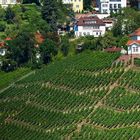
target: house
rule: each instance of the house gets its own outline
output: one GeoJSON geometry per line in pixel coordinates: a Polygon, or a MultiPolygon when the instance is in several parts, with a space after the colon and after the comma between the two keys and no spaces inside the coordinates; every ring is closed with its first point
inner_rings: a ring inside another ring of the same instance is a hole
{"type": "Polygon", "coordinates": [[[119,10],[120,9],[126,7],[127,7],[127,0],[99,0],[99,9],[100,13],[106,13],[110,14],[112,12],[118,12],[119,10]]]}
{"type": "Polygon", "coordinates": [[[19,4],[21,2],[18,0],[0,0],[0,5],[4,8],[9,6],[7,5],[12,5],[19,4]]]}
{"type": "Polygon", "coordinates": [[[105,18],[103,19],[102,19],[105,24],[106,28],[106,30],[111,30],[114,24],[114,20],[110,18],[105,18]]]}
{"type": "Polygon", "coordinates": [[[67,5],[70,5],[72,8],[74,12],[82,12],[83,10],[83,0],[62,0],[63,3],[67,5]]]}
{"type": "Polygon", "coordinates": [[[134,54],[136,55],[140,54],[140,40],[130,40],[127,42],[128,50],[128,55],[133,55],[134,54]]]}
{"type": "Polygon", "coordinates": [[[100,19],[96,16],[94,15],[95,16],[90,16],[80,17],[76,24],[74,28],[76,38],[77,37],[78,37],[82,36],[91,35],[95,37],[103,36],[104,35],[106,30],[105,23],[100,19]]]}
{"type": "Polygon", "coordinates": [[[132,54],[136,55],[140,55],[140,28],[139,28],[131,34],[129,35],[130,39],[127,43],[126,45],[128,46],[128,55],[131,55],[129,54],[134,55],[132,54]]]}

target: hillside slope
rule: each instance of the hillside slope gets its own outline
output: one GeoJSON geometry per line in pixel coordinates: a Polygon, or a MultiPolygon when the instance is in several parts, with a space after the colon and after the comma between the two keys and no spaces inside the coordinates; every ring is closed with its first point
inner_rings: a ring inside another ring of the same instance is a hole
{"type": "Polygon", "coordinates": [[[35,73],[24,79],[15,83],[12,87],[0,94],[0,139],[3,140],[61,140],[63,139],[68,140],[129,140],[131,139],[136,140],[140,138],[140,72],[132,70],[127,66],[112,64],[119,54],[110,54],[102,52],[87,52],[76,56],[67,58],[66,60],[56,62],[47,66],[47,67],[37,71],[35,73]]]}

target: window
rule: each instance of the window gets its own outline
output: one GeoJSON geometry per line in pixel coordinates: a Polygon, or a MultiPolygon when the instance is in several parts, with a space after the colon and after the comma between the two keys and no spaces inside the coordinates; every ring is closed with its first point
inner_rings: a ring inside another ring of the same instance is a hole
{"type": "Polygon", "coordinates": [[[7,0],[2,0],[2,3],[3,5],[7,3],[7,0]]]}
{"type": "Polygon", "coordinates": [[[76,8],[79,8],[79,5],[76,5],[76,8]]]}
{"type": "Polygon", "coordinates": [[[133,52],[138,52],[138,47],[133,47],[133,52]]]}
{"type": "Polygon", "coordinates": [[[79,32],[79,36],[82,36],[82,32],[79,32]]]}
{"type": "Polygon", "coordinates": [[[110,4],[110,9],[112,9],[112,4],[110,4]]]}
{"type": "Polygon", "coordinates": [[[86,33],[86,32],[84,32],[83,34],[85,37],[86,33]]]}
{"type": "Polygon", "coordinates": [[[114,9],[118,8],[117,7],[117,4],[114,4],[114,9]]]}
{"type": "Polygon", "coordinates": [[[121,4],[118,4],[118,8],[121,8],[121,4]]]}
{"type": "Polygon", "coordinates": [[[108,4],[102,4],[102,7],[108,7],[108,4]]]}

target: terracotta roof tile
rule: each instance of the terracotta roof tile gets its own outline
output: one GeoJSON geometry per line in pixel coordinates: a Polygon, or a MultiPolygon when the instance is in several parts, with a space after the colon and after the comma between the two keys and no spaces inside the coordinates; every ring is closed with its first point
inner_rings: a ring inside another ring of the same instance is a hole
{"type": "Polygon", "coordinates": [[[133,36],[140,36],[140,28],[138,28],[138,29],[133,32],[133,33],[129,35],[130,37],[133,36]]]}
{"type": "Polygon", "coordinates": [[[126,45],[131,45],[135,43],[138,44],[140,44],[140,40],[129,40],[126,45]]]}
{"type": "Polygon", "coordinates": [[[96,16],[88,16],[90,17],[86,16],[84,17],[80,17],[78,22],[77,23],[78,26],[95,26],[93,25],[97,26],[95,25],[100,26],[105,26],[105,22],[104,24],[103,21],[96,16]]]}
{"type": "Polygon", "coordinates": [[[7,40],[5,41],[12,40],[12,38],[8,37],[4,39],[7,40]]]}
{"type": "Polygon", "coordinates": [[[106,48],[105,51],[110,52],[119,52],[123,49],[115,46],[114,46],[110,48],[106,48]]]}
{"type": "Polygon", "coordinates": [[[36,42],[40,44],[44,42],[45,39],[43,35],[42,34],[37,32],[35,35],[35,38],[36,42]]]}

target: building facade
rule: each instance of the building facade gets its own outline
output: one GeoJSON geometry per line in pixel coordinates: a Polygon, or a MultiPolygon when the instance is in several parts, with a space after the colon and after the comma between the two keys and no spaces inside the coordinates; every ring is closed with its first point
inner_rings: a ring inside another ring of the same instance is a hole
{"type": "Polygon", "coordinates": [[[91,35],[95,37],[103,36],[104,35],[106,30],[105,23],[100,19],[96,16],[90,16],[88,17],[83,17],[79,18],[79,19],[76,25],[75,26],[75,30],[74,28],[75,32],[75,36],[78,37],[83,36],[87,36],[91,35]]]}
{"type": "Polygon", "coordinates": [[[99,4],[99,9],[100,13],[109,13],[110,14],[112,12],[118,12],[119,10],[120,9],[126,7],[127,7],[127,0],[98,0],[100,1],[99,4]]]}
{"type": "Polygon", "coordinates": [[[130,39],[127,43],[128,49],[128,53],[129,55],[138,54],[140,55],[140,28],[138,29],[133,33],[129,35],[131,39],[131,41],[130,39]]]}
{"type": "Polygon", "coordinates": [[[64,5],[65,4],[67,4],[71,5],[74,12],[82,12],[83,8],[83,0],[63,0],[64,5]]]}
{"type": "Polygon", "coordinates": [[[7,5],[12,5],[19,4],[19,1],[17,0],[0,0],[0,4],[3,8],[9,6],[7,5]]]}

